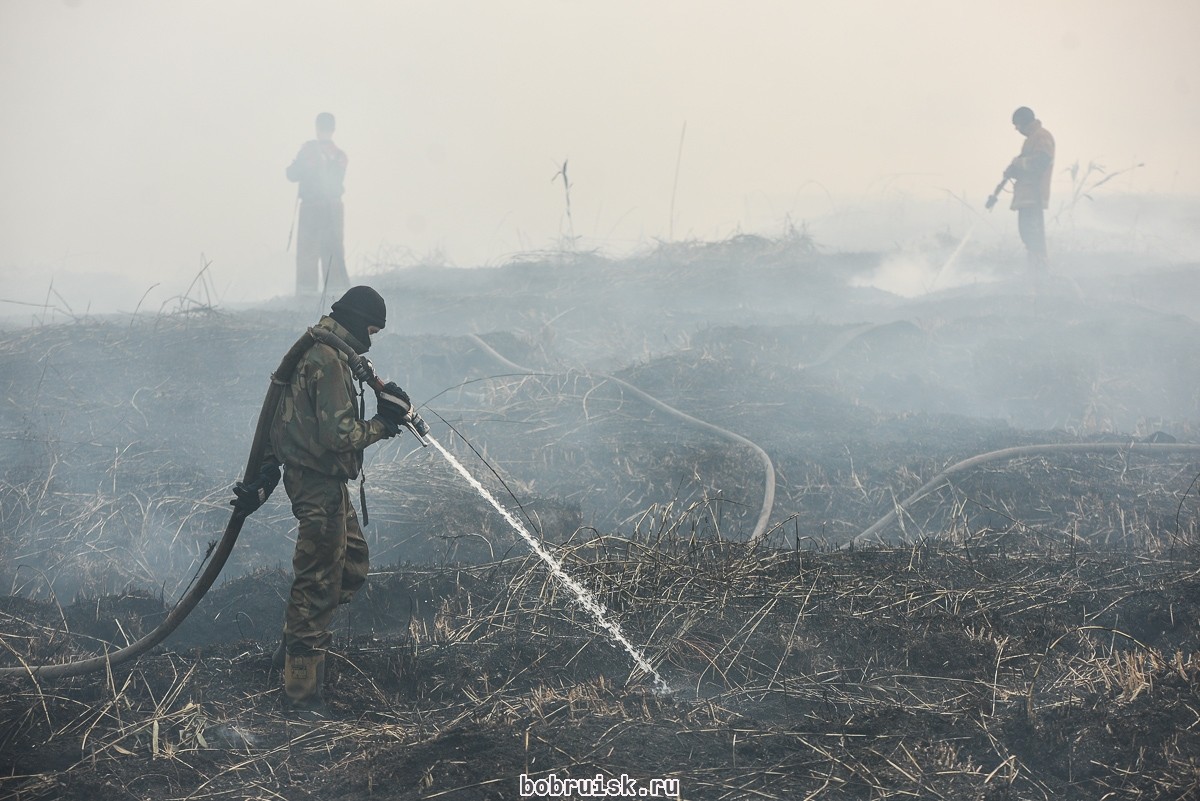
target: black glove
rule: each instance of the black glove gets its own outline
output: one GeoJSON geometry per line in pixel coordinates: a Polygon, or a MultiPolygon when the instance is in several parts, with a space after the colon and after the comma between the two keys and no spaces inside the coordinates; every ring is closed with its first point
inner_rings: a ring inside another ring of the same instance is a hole
{"type": "Polygon", "coordinates": [[[394,382],[390,382],[377,392],[377,417],[394,423],[397,429],[406,423],[412,407],[410,397],[394,382]]]}
{"type": "Polygon", "coordinates": [[[381,395],[377,399],[377,413],[376,418],[383,421],[398,432],[400,427],[406,423],[409,411],[409,409],[402,406],[387,399],[381,395]]]}
{"type": "Polygon", "coordinates": [[[273,461],[267,461],[261,466],[258,477],[249,483],[239,481],[232,487],[236,497],[230,503],[235,509],[248,516],[261,507],[270,496],[280,480],[281,475],[279,464],[273,461]]]}
{"type": "Polygon", "coordinates": [[[387,383],[383,388],[382,393],[399,398],[407,407],[411,408],[413,404],[407,393],[393,381],[387,383]]]}
{"type": "Polygon", "coordinates": [[[350,360],[350,366],[354,379],[360,383],[366,383],[375,377],[375,373],[372,362],[364,356],[360,355],[358,357],[350,360]]]}
{"type": "Polygon", "coordinates": [[[388,417],[384,415],[382,409],[373,419],[382,423],[386,430],[385,438],[390,438],[394,437],[399,433],[400,425],[388,417]]]}
{"type": "Polygon", "coordinates": [[[429,427],[416,411],[408,394],[394,382],[390,382],[377,392],[377,418],[389,428],[389,437],[398,434],[400,427],[411,427],[422,445],[428,445],[426,438],[429,432],[429,427]]]}

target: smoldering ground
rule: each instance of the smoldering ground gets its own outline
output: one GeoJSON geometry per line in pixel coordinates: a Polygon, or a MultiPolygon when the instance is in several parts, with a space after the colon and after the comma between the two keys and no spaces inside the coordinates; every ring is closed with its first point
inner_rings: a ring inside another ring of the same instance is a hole
{"type": "MultiPolygon", "coordinates": [[[[1196,320],[1179,308],[1189,263],[1113,252],[1064,256],[1050,281],[1034,282],[1011,252],[964,248],[957,269],[986,277],[905,298],[874,285],[888,252],[838,252],[795,233],[665,245],[640,257],[614,261],[589,253],[546,254],[487,271],[410,268],[370,276],[389,302],[388,326],[370,350],[378,371],[404,384],[441,440],[539,533],[662,671],[676,693],[658,697],[470,488],[409,436],[369,450],[366,489],[375,572],[369,592],[339,616],[330,701],[345,722],[301,733],[279,718],[268,657],[280,627],[294,525],[281,492],[249,520],[221,583],[161,651],[132,665],[46,687],[21,677],[4,679],[4,791],[23,797],[84,797],[109,783],[136,797],[514,797],[520,771],[679,776],[687,798],[753,790],[769,796],[892,797],[904,793],[980,798],[1185,796],[1196,784],[1194,721],[1199,683],[1195,457],[1122,454],[1024,458],[966,474],[909,508],[887,532],[892,548],[838,550],[946,465],[984,451],[1024,444],[1170,436],[1191,443],[1200,417],[1196,320]],[[750,439],[769,452],[778,482],[767,537],[753,549],[744,543],[763,502],[764,469],[749,450],[646,404],[608,376],[626,381],[676,409],[750,439]],[[525,370],[501,363],[471,335],[525,370]]],[[[238,311],[204,300],[134,317],[85,317],[7,329],[0,340],[3,558],[3,665],[74,659],[148,631],[191,579],[224,523],[271,369],[329,299],[284,299],[238,311]]],[[[936,265],[951,242],[925,255],[936,265]]]]}

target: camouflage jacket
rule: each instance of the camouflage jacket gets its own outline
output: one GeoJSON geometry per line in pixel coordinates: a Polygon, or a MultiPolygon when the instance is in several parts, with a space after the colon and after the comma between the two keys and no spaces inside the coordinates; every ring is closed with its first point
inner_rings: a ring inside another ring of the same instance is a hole
{"type": "MultiPolygon", "coordinates": [[[[271,453],[286,466],[300,466],[335,478],[350,479],[357,477],[362,464],[362,450],[387,436],[387,429],[381,421],[364,421],[359,417],[354,381],[346,355],[336,349],[321,343],[315,343],[300,360],[280,401],[270,432],[271,453]]],[[[316,326],[332,332],[357,350],[363,347],[352,334],[330,317],[324,316],[316,326]]]]}

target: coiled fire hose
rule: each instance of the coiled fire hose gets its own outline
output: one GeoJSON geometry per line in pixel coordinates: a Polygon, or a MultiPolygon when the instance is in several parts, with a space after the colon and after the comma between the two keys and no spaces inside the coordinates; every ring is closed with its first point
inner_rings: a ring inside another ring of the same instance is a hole
{"type": "MultiPolygon", "coordinates": [[[[247,514],[235,508],[222,536],[211,553],[204,571],[158,626],[135,642],[110,653],[70,663],[0,668],[0,676],[26,675],[46,680],[70,677],[97,671],[135,659],[162,642],[181,625],[215,582],[235,545],[247,514]]],[[[309,328],[289,349],[272,375],[260,412],[244,474],[244,482],[251,483],[259,474],[269,434],[281,397],[302,357],[314,345],[320,342],[345,353],[353,364],[362,357],[340,338],[325,329],[309,328]]]]}

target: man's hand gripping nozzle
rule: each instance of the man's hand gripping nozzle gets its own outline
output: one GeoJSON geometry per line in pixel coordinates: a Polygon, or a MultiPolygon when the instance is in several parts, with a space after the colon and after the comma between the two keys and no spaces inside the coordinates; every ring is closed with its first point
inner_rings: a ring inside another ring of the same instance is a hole
{"type": "Polygon", "coordinates": [[[397,431],[401,427],[406,428],[414,435],[423,447],[427,447],[430,443],[428,438],[429,426],[417,412],[406,392],[394,382],[385,382],[378,377],[370,360],[360,355],[351,360],[351,370],[356,380],[370,387],[376,392],[378,416],[397,431]]]}
{"type": "Polygon", "coordinates": [[[398,410],[400,419],[395,421],[401,426],[408,429],[417,439],[423,447],[427,447],[430,443],[428,438],[429,426],[417,412],[407,394],[397,385],[393,382],[385,383],[377,378],[369,384],[376,392],[378,406],[381,414],[385,414],[385,409],[395,409],[392,413],[394,419],[398,410]]]}

